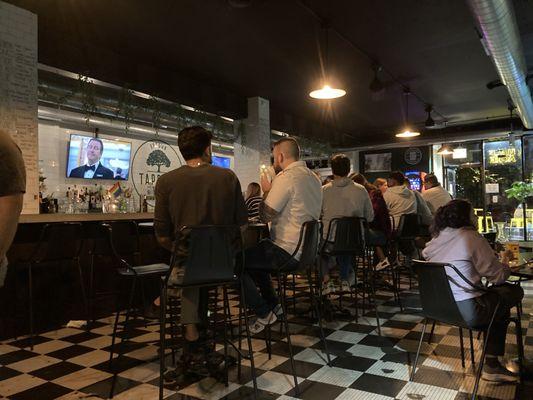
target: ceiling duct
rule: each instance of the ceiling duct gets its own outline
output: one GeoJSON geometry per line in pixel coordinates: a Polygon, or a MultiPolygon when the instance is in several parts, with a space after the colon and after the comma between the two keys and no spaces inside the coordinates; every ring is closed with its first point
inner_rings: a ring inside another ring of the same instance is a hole
{"type": "Polygon", "coordinates": [[[481,31],[484,40],[502,82],[506,86],[510,96],[525,127],[533,130],[533,104],[530,90],[526,82],[527,68],[513,7],[512,0],[467,0],[481,31]]]}

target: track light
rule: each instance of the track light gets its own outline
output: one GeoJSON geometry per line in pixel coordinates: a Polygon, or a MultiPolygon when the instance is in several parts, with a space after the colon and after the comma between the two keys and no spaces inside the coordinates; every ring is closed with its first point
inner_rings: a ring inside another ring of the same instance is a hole
{"type": "Polygon", "coordinates": [[[369,86],[370,90],[375,93],[383,91],[385,87],[383,83],[379,78],[378,74],[382,69],[381,65],[377,64],[373,64],[372,68],[374,72],[374,77],[372,81],[369,86]]]}

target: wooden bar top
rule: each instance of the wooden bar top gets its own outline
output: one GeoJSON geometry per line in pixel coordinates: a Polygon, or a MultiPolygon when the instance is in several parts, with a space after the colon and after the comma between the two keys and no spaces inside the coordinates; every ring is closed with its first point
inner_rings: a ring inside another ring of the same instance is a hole
{"type": "Polygon", "coordinates": [[[144,213],[91,213],[69,214],[58,213],[54,214],[22,214],[19,220],[19,224],[36,223],[72,222],[102,221],[119,220],[153,220],[153,213],[144,213]]]}

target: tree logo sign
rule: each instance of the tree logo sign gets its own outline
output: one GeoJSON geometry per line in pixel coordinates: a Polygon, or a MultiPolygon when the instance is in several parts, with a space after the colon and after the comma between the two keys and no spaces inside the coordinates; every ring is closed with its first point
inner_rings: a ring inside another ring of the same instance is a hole
{"type": "Polygon", "coordinates": [[[180,167],[184,164],[181,156],[176,149],[168,143],[158,139],[154,139],[142,143],[133,156],[131,170],[131,174],[134,187],[138,195],[142,197],[146,196],[148,202],[153,204],[154,196],[154,189],[158,178],[165,173],[180,167]]]}

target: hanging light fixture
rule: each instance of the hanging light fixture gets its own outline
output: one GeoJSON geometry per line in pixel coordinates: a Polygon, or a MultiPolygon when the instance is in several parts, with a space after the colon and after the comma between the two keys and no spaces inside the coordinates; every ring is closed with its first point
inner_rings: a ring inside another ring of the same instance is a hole
{"type": "MultiPolygon", "coordinates": [[[[323,87],[312,91],[309,94],[310,97],[317,99],[334,99],[339,98],[347,94],[344,89],[336,88],[331,87],[328,83],[324,82],[323,87]]],[[[324,74],[327,78],[328,69],[329,53],[329,25],[324,22],[322,28],[325,32],[325,46],[324,69],[324,74]]]]}
{"type": "MultiPolygon", "coordinates": [[[[401,138],[408,138],[415,137],[420,135],[420,132],[413,130],[411,130],[407,125],[402,132],[396,134],[395,136],[401,138]]],[[[409,114],[408,103],[409,95],[411,94],[409,88],[405,87],[403,93],[405,97],[406,101],[406,122],[408,125],[409,121],[409,114]]]]}
{"type": "Polygon", "coordinates": [[[377,93],[382,91],[386,88],[385,87],[383,83],[379,78],[379,73],[382,69],[382,66],[377,63],[372,64],[372,69],[374,73],[374,77],[371,83],[370,82],[369,88],[373,93],[377,93]]]}
{"type": "Polygon", "coordinates": [[[449,155],[453,154],[453,149],[447,144],[442,144],[440,148],[437,152],[437,154],[442,155],[449,155]]]}
{"type": "Polygon", "coordinates": [[[427,118],[425,122],[425,126],[429,128],[430,127],[434,127],[435,125],[435,121],[432,119],[431,114],[432,110],[433,112],[433,107],[431,104],[427,104],[425,108],[425,110],[427,113],[428,114],[427,118]]]}

